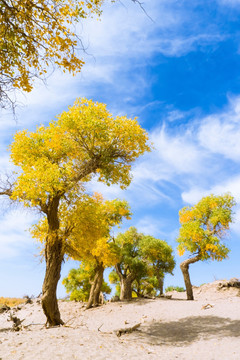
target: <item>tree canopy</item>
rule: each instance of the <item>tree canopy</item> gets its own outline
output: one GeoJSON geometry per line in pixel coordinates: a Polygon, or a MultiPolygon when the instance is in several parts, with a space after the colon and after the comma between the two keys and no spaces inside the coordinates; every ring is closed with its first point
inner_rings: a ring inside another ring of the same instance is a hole
{"type": "Polygon", "coordinates": [[[175,267],[175,262],[173,254],[173,249],[166,241],[158,239],[148,235],[146,235],[141,239],[140,246],[142,259],[147,263],[148,268],[148,272],[150,276],[149,279],[151,279],[152,286],[162,294],[163,292],[163,283],[165,275],[168,273],[173,275],[173,271],[175,267]]]}
{"type": "Polygon", "coordinates": [[[205,260],[209,259],[221,261],[223,259],[227,257],[229,250],[221,241],[225,236],[233,217],[232,208],[236,203],[234,199],[230,194],[228,194],[221,196],[211,195],[203,198],[195,205],[191,207],[185,207],[179,211],[179,219],[181,226],[177,240],[178,244],[178,250],[180,255],[183,255],[185,251],[189,251],[193,255],[197,254],[199,260],[205,260]]]}
{"type": "Polygon", "coordinates": [[[187,292],[187,296],[189,300],[193,299],[192,287],[188,271],[189,264],[210,259],[220,261],[226,258],[229,252],[229,250],[222,241],[226,235],[230,224],[233,220],[233,215],[232,208],[236,203],[233,197],[229,194],[218,196],[212,194],[203,198],[195,205],[191,207],[185,207],[179,211],[179,219],[181,226],[177,240],[178,244],[178,250],[181,257],[187,250],[190,254],[190,258],[182,262],[180,266],[183,273],[185,283],[187,292]]]}
{"type": "MultiPolygon", "coordinates": [[[[119,256],[119,261],[116,265],[116,272],[119,278],[121,291],[120,298],[131,298],[132,290],[139,296],[152,293],[156,294],[158,290],[161,294],[162,292],[163,282],[165,273],[172,273],[175,266],[175,262],[173,256],[171,246],[164,241],[142,233],[138,233],[136,228],[132,227],[124,233],[121,233],[116,237],[115,242],[119,256]]],[[[113,273],[110,277],[110,281],[118,285],[117,276],[113,273]]]]}
{"type": "Polygon", "coordinates": [[[79,53],[79,39],[74,26],[78,21],[94,14],[100,14],[102,4],[103,0],[14,0],[0,0],[0,91],[0,103],[2,107],[8,105],[10,100],[9,96],[9,92],[15,88],[28,92],[32,91],[33,81],[35,77],[43,78],[51,65],[61,68],[65,71],[75,74],[80,71],[83,63],[79,53]]]}
{"type": "Polygon", "coordinates": [[[54,197],[60,198],[75,187],[80,182],[89,182],[95,174],[99,180],[107,184],[120,184],[121,188],[125,188],[131,183],[131,163],[146,151],[150,151],[147,133],[141,128],[136,119],[129,119],[125,116],[113,117],[103,104],[84,99],[77,99],[73,106],[61,114],[47,126],[39,126],[35,132],[21,131],[17,132],[11,147],[11,159],[13,163],[21,168],[13,190],[12,197],[23,201],[26,206],[39,206],[43,212],[47,211],[46,207],[50,206],[50,200],[54,197]]]}

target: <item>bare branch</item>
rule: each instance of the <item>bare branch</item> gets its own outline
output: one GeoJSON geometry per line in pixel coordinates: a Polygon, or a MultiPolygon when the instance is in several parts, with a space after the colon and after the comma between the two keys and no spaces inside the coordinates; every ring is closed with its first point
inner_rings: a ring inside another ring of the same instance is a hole
{"type": "Polygon", "coordinates": [[[11,197],[12,194],[15,181],[13,177],[13,175],[6,174],[4,180],[0,175],[0,195],[5,195],[11,197]]]}
{"type": "Polygon", "coordinates": [[[153,22],[155,22],[150,16],[145,9],[143,5],[143,2],[141,2],[138,0],[132,0],[133,2],[138,4],[147,17],[153,22]]]}

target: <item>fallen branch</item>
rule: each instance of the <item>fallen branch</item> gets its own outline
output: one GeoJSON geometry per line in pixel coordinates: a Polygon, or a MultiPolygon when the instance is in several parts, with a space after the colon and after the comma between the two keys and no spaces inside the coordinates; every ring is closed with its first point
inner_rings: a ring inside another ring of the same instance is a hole
{"type": "Polygon", "coordinates": [[[204,310],[214,307],[214,305],[210,304],[205,304],[207,305],[203,305],[201,309],[205,309],[204,310]]]}
{"type": "Polygon", "coordinates": [[[131,333],[136,330],[140,327],[141,323],[139,323],[131,327],[126,328],[122,328],[114,331],[115,334],[119,337],[124,334],[129,333],[131,333]]]}

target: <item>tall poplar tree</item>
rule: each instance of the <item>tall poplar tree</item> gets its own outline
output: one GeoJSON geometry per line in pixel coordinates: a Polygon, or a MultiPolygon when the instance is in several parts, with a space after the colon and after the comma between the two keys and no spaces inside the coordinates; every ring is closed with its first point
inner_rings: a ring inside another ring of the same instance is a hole
{"type": "Polygon", "coordinates": [[[82,183],[88,182],[93,178],[108,185],[119,184],[122,189],[126,188],[131,183],[131,165],[139,156],[150,150],[147,133],[142,129],[135,119],[129,119],[124,116],[113,117],[106,109],[106,105],[84,99],[78,99],[69,109],[61,114],[47,126],[39,126],[35,132],[21,131],[16,133],[11,148],[11,158],[14,164],[19,167],[18,177],[9,191],[12,199],[22,201],[25,206],[37,208],[46,216],[48,226],[44,249],[46,264],[46,271],[42,291],[42,306],[50,326],[63,324],[58,307],[56,295],[56,289],[60,276],[61,266],[64,255],[64,245],[62,240],[59,210],[62,203],[79,191],[82,183]]]}

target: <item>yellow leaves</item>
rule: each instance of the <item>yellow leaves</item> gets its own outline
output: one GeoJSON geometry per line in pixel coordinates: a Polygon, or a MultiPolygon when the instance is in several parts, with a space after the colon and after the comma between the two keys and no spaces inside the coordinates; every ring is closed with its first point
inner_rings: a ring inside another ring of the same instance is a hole
{"type": "Polygon", "coordinates": [[[57,1],[49,0],[15,0],[5,3],[1,3],[0,22],[0,49],[1,66],[2,72],[5,76],[2,83],[11,83],[12,86],[28,92],[32,90],[32,85],[33,77],[44,75],[47,71],[49,64],[56,65],[74,74],[80,71],[83,63],[78,54],[75,53],[78,41],[78,36],[72,32],[73,24],[77,22],[80,18],[86,18],[94,13],[99,15],[103,1],[86,0],[88,1],[66,0],[57,1]]]}
{"type": "Polygon", "coordinates": [[[185,252],[185,251],[184,247],[180,247],[182,248],[178,247],[178,252],[179,256],[183,256],[185,252]]]}
{"type": "Polygon", "coordinates": [[[180,211],[179,212],[179,222],[182,224],[186,223],[192,220],[193,219],[193,215],[191,210],[187,207],[185,208],[184,208],[180,211]]]}
{"type": "Polygon", "coordinates": [[[128,203],[120,200],[104,201],[100,194],[95,193],[92,197],[82,193],[84,183],[90,181],[93,175],[98,176],[98,180],[109,184],[118,183],[124,189],[131,181],[131,165],[133,161],[146,151],[150,151],[147,134],[136,121],[125,117],[114,118],[108,111],[105,104],[98,103],[85,99],[77,99],[74,105],[67,111],[58,116],[58,120],[53,121],[47,126],[39,126],[35,132],[22,131],[17,133],[11,146],[11,159],[15,165],[20,167],[19,175],[14,185],[12,198],[23,202],[25,206],[37,207],[47,215],[54,209],[57,227],[60,220],[60,227],[55,234],[48,228],[48,224],[39,223],[37,228],[32,231],[32,235],[43,243],[47,237],[49,242],[60,238],[64,245],[64,251],[70,258],[91,260],[100,256],[104,264],[113,263],[115,256],[109,243],[111,228],[120,224],[123,218],[129,219],[131,215],[128,203]]]}
{"type": "Polygon", "coordinates": [[[181,226],[177,240],[179,244],[178,249],[181,256],[184,252],[186,250],[192,253],[197,253],[201,260],[205,260],[211,258],[219,261],[227,257],[229,250],[220,242],[229,228],[229,225],[232,221],[232,207],[236,204],[234,199],[229,193],[221,196],[216,196],[212,195],[202,198],[199,203],[192,207],[186,207],[179,211],[179,217],[181,226]]]}
{"type": "Polygon", "coordinates": [[[106,266],[112,266],[118,259],[111,242],[109,242],[110,238],[110,232],[113,226],[120,223],[124,215],[120,215],[121,210],[125,209],[124,213],[129,214],[128,203],[118,200],[108,201],[104,201],[101,194],[95,193],[92,197],[84,194],[80,196],[68,206],[68,202],[63,202],[60,207],[59,211],[60,229],[56,232],[49,232],[47,218],[40,220],[38,224],[32,227],[30,231],[32,236],[45,246],[46,238],[49,243],[57,238],[62,240],[64,251],[67,256],[76,260],[81,260],[93,262],[97,260],[101,261],[106,266]]]}

